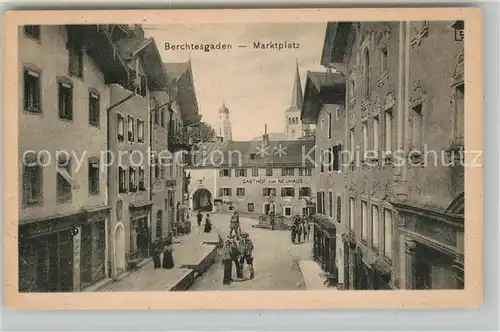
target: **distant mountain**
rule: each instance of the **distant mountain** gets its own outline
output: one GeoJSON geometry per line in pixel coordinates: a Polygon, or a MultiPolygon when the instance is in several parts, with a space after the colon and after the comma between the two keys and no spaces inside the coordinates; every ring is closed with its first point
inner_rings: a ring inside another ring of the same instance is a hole
{"type": "MultiPolygon", "coordinates": [[[[269,133],[269,140],[272,141],[284,141],[285,139],[285,134],[283,133],[269,133]]],[[[262,135],[261,135],[252,139],[252,141],[258,141],[262,140],[262,135]]]]}

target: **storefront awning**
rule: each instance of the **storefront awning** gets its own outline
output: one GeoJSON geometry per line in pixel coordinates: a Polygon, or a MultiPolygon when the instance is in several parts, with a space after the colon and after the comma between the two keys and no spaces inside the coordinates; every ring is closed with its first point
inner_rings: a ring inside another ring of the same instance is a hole
{"type": "Polygon", "coordinates": [[[139,201],[131,202],[129,206],[131,207],[129,208],[141,208],[150,206],[154,204],[154,202],[149,200],[145,200],[143,201],[139,201]]]}

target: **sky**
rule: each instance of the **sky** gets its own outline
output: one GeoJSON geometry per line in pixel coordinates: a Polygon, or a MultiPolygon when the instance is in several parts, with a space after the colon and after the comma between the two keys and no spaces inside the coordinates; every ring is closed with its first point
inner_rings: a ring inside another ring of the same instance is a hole
{"type": "Polygon", "coordinates": [[[268,127],[268,132],[284,132],[285,110],[290,107],[297,60],[298,60],[302,89],[304,89],[305,79],[308,70],[326,71],[319,65],[327,23],[275,23],[265,24],[244,24],[152,25],[143,25],[145,36],[154,38],[164,62],[184,62],[191,59],[196,93],[202,120],[212,125],[215,129],[218,111],[224,102],[230,112],[233,140],[249,140],[263,134],[265,122],[268,127]],[[214,50],[207,52],[196,50],[187,51],[179,50],[165,50],[165,43],[176,44],[215,44],[219,42],[232,45],[232,50],[214,50]],[[254,50],[253,42],[267,43],[285,41],[299,43],[299,49],[265,50],[254,50]],[[238,45],[248,45],[239,49],[238,45]]]}

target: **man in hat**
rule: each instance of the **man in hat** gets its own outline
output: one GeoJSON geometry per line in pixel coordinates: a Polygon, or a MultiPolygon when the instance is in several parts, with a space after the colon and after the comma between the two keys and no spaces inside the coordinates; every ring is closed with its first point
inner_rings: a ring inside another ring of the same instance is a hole
{"type": "Polygon", "coordinates": [[[235,210],[231,216],[230,223],[230,231],[229,235],[233,235],[233,234],[239,237],[240,230],[239,215],[237,211],[235,210]]]}
{"type": "Polygon", "coordinates": [[[241,234],[241,239],[239,245],[240,259],[240,263],[242,274],[243,275],[244,266],[245,260],[250,270],[250,279],[254,279],[253,257],[253,251],[254,247],[252,242],[249,237],[249,233],[244,232],[242,233],[241,234]]]}
{"type": "Polygon", "coordinates": [[[224,269],[223,284],[227,285],[231,283],[232,279],[232,260],[231,251],[232,243],[230,239],[227,239],[224,244],[223,248],[222,249],[222,264],[224,269]]]}
{"type": "Polygon", "coordinates": [[[239,279],[243,278],[241,266],[239,260],[240,253],[239,248],[239,246],[236,238],[235,235],[229,235],[228,238],[231,244],[230,250],[231,254],[231,258],[235,265],[236,269],[237,278],[239,279]]]}

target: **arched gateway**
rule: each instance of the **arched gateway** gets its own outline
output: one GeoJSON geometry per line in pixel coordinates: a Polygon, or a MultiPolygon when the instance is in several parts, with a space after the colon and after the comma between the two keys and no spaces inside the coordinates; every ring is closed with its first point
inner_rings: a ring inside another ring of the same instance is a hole
{"type": "Polygon", "coordinates": [[[208,211],[212,211],[213,204],[212,200],[212,196],[211,192],[207,189],[203,188],[200,188],[195,191],[193,195],[192,194],[193,211],[199,210],[208,211]]]}

